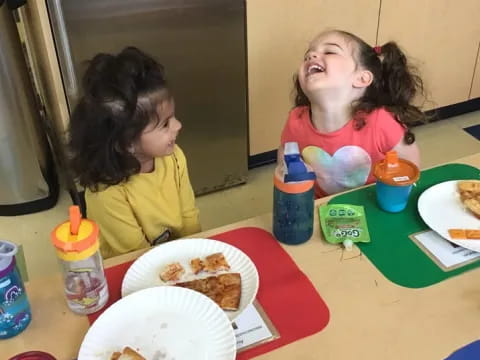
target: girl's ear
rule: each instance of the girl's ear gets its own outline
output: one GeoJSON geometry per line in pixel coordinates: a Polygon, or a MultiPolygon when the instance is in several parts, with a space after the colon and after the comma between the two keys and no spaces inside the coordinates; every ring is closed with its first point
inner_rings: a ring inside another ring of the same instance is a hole
{"type": "Polygon", "coordinates": [[[353,83],[353,87],[356,88],[365,88],[369,86],[373,81],[373,74],[371,71],[367,70],[359,70],[356,75],[353,83]]]}

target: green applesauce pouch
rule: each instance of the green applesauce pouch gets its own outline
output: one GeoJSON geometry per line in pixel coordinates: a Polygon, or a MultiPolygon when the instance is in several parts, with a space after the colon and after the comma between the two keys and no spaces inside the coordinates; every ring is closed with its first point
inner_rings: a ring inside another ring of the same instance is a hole
{"type": "Polygon", "coordinates": [[[342,243],[347,250],[351,250],[353,243],[362,242],[370,242],[370,239],[363,206],[350,205],[346,204],[333,204],[331,205],[324,205],[319,207],[320,224],[325,238],[327,242],[335,244],[342,243]]]}

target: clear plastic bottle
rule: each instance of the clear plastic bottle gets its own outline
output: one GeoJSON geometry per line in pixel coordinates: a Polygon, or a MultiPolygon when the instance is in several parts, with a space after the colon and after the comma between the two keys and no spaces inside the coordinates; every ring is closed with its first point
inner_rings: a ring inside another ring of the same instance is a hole
{"type": "Polygon", "coordinates": [[[58,226],[52,231],[51,239],[56,249],[63,272],[64,282],[64,288],[69,308],[74,312],[80,314],[89,314],[100,310],[106,303],[109,297],[107,284],[105,278],[102,259],[99,249],[99,245],[98,236],[99,232],[98,227],[94,222],[88,219],[82,219],[78,206],[70,206],[70,220],[58,226]]]}

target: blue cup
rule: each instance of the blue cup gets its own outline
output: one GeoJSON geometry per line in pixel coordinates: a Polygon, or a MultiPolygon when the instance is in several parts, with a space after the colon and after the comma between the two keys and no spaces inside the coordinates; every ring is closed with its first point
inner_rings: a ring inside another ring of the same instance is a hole
{"type": "Polygon", "coordinates": [[[376,181],[376,186],[377,202],[380,208],[385,211],[395,213],[403,211],[407,206],[409,197],[412,189],[413,184],[407,185],[391,185],[384,183],[380,181],[376,181]]]}
{"type": "Polygon", "coordinates": [[[412,162],[404,159],[398,158],[396,151],[390,151],[386,153],[385,159],[380,160],[374,164],[374,175],[377,179],[376,184],[376,191],[377,203],[382,210],[393,213],[397,213],[402,211],[406,208],[413,184],[419,179],[420,172],[417,166],[412,162]]]}

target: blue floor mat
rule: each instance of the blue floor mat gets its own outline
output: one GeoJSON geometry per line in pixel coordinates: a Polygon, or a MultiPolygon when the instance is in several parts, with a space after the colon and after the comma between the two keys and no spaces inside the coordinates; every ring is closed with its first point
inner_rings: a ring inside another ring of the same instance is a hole
{"type": "Polygon", "coordinates": [[[476,360],[480,359],[480,340],[473,342],[456,351],[447,358],[444,360],[476,360]]]}
{"type": "Polygon", "coordinates": [[[480,140],[480,125],[473,125],[475,126],[471,126],[463,129],[465,130],[465,131],[476,138],[478,140],[480,140]]]}

